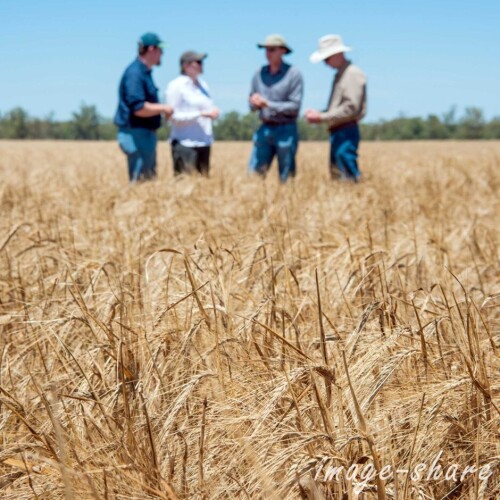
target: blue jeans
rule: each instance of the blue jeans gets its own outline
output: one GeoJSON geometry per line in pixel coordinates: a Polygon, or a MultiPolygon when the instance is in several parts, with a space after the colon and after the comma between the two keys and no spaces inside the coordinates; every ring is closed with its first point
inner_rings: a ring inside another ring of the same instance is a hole
{"type": "Polygon", "coordinates": [[[360,176],[357,162],[358,154],[357,152],[360,139],[359,129],[357,125],[352,125],[334,132],[330,133],[330,170],[332,177],[337,177],[339,174],[341,178],[345,178],[357,181],[360,176]],[[336,166],[337,171],[334,170],[336,166]]]}
{"type": "Polygon", "coordinates": [[[118,132],[118,143],[123,152],[127,155],[129,179],[131,183],[138,180],[148,180],[156,177],[156,151],[157,139],[155,131],[143,128],[120,128],[118,132]]]}
{"type": "Polygon", "coordinates": [[[294,177],[296,173],[296,167],[295,158],[298,147],[298,132],[296,122],[291,124],[275,125],[262,124],[254,134],[253,138],[254,146],[249,165],[249,171],[265,176],[276,154],[278,162],[280,182],[286,182],[289,176],[294,177]]]}

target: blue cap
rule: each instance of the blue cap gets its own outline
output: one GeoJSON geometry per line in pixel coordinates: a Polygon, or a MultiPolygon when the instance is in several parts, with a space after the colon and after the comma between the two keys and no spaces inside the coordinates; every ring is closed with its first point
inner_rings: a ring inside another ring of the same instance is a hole
{"type": "Polygon", "coordinates": [[[160,39],[158,35],[154,33],[149,32],[142,35],[139,40],[139,45],[146,47],[152,46],[156,47],[163,48],[165,47],[165,43],[160,39]]]}

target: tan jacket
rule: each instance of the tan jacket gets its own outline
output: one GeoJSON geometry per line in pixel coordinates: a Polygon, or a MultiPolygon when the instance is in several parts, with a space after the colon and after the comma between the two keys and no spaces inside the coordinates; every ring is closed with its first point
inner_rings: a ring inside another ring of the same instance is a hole
{"type": "Polygon", "coordinates": [[[366,99],[366,77],[361,69],[347,61],[345,65],[338,70],[334,80],[329,102],[328,110],[321,114],[321,121],[327,123],[330,129],[348,122],[358,121],[365,116],[367,108],[366,99]]]}

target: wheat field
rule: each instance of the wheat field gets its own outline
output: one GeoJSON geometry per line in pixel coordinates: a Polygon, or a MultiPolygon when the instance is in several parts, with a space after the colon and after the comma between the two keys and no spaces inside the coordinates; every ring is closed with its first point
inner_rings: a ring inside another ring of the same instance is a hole
{"type": "Polygon", "coordinates": [[[173,177],[167,144],[159,145],[159,180],[130,186],[127,182],[125,160],[115,143],[0,142],[0,493],[1,499],[138,499],[161,498],[230,499],[499,498],[500,336],[499,224],[500,142],[455,143],[362,143],[360,158],[364,181],[357,185],[329,181],[326,144],[301,143],[296,180],[280,186],[275,165],[266,180],[246,176],[250,143],[217,143],[213,149],[211,178],[173,177]],[[327,477],[333,467],[363,467],[377,474],[327,477]],[[411,472],[416,464],[432,464],[444,472],[438,480],[411,472]],[[382,469],[392,468],[392,475],[383,478],[382,469]]]}

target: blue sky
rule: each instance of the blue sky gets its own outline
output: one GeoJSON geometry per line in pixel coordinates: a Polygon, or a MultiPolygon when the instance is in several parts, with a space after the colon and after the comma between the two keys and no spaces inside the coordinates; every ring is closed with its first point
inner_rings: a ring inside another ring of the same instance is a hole
{"type": "Polygon", "coordinates": [[[320,36],[330,33],[342,34],[345,43],[355,48],[350,58],[368,74],[369,111],[365,121],[393,118],[402,113],[407,116],[425,116],[431,113],[441,114],[456,104],[459,114],[467,106],[481,106],[487,118],[500,115],[500,0],[424,0],[408,2],[391,0],[330,1],[256,0],[245,2],[222,0],[151,0],[144,2],[125,0],[0,0],[0,68],[0,113],[21,105],[32,115],[42,117],[53,111],[57,119],[67,119],[82,103],[95,104],[103,116],[112,117],[116,106],[118,81],[125,67],[135,57],[137,40],[144,31],[156,31],[170,45],[164,54],[162,66],[154,70],[154,79],[162,94],[167,83],[178,74],[178,57],[184,50],[192,49],[209,52],[204,77],[210,86],[214,100],[224,113],[231,110],[246,111],[250,77],[264,61],[264,54],[255,44],[270,33],[282,33],[294,51],[287,59],[302,70],[305,80],[304,108],[325,106],[334,72],[322,64],[312,65],[308,59],[320,36]]]}

